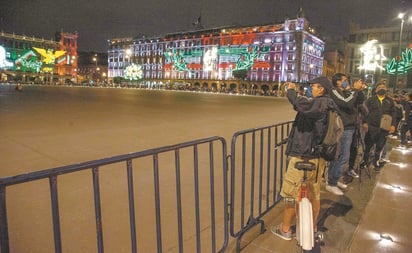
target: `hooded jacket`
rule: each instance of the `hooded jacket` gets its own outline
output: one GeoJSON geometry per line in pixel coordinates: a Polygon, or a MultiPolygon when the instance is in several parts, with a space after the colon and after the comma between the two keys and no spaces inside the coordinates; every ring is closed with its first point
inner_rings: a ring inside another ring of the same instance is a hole
{"type": "Polygon", "coordinates": [[[334,101],[338,107],[339,113],[343,122],[345,130],[354,129],[356,128],[357,107],[363,103],[365,99],[363,93],[359,91],[342,91],[337,89],[333,89],[330,93],[330,96],[334,101]]]}
{"type": "Polygon", "coordinates": [[[328,110],[337,110],[337,107],[333,100],[327,95],[319,96],[321,97],[310,98],[303,96],[298,96],[295,90],[289,89],[287,92],[287,96],[294,109],[297,113],[293,126],[288,138],[288,142],[286,150],[286,155],[290,156],[294,156],[311,159],[319,157],[318,148],[322,141],[325,135],[328,119],[328,110]]]}

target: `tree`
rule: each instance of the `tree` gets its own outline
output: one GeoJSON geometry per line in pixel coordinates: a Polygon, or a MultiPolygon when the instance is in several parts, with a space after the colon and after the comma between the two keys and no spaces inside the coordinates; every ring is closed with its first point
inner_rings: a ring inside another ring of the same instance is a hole
{"type": "Polygon", "coordinates": [[[118,84],[120,84],[123,78],[118,76],[113,78],[113,83],[118,84]]]}
{"type": "Polygon", "coordinates": [[[246,69],[239,69],[237,70],[233,70],[233,72],[232,72],[234,77],[241,80],[245,80],[246,79],[248,74],[248,70],[246,69]]]}

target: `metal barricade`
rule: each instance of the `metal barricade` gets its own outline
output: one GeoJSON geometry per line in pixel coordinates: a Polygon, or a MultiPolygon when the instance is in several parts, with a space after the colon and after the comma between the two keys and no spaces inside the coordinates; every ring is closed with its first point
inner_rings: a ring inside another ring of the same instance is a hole
{"type": "MultiPolygon", "coordinates": [[[[279,193],[284,172],[286,168],[285,146],[293,121],[236,132],[232,138],[230,155],[228,155],[226,141],[221,137],[211,137],[154,149],[35,172],[0,179],[0,247],[2,253],[17,252],[39,252],[34,249],[29,250],[20,245],[16,247],[13,242],[20,242],[16,235],[10,241],[8,209],[9,187],[15,191],[29,183],[47,181],[46,191],[50,194],[49,202],[51,210],[45,211],[44,216],[50,216],[52,245],[54,252],[77,252],[69,246],[79,243],[69,236],[76,233],[67,228],[67,208],[71,211],[86,210],[76,206],[80,204],[74,200],[75,208],[66,203],[67,199],[81,198],[91,192],[91,200],[94,211],[90,219],[86,216],[83,220],[93,220],[93,237],[96,243],[93,249],[82,249],[82,251],[103,253],[106,248],[110,251],[122,252],[118,247],[128,245],[123,252],[219,252],[223,252],[228,248],[229,234],[236,239],[236,252],[240,252],[242,236],[254,226],[260,225],[260,232],[264,233],[264,222],[262,217],[272,209],[281,199],[279,193]],[[114,207],[118,208],[115,214],[110,212],[114,207]],[[129,227],[126,232],[117,227],[129,227]],[[229,168],[228,161],[230,161],[230,178],[228,174],[229,168]],[[62,226],[62,220],[66,226],[62,226]]],[[[36,202],[28,196],[25,200],[13,199],[13,202],[36,202]]],[[[81,222],[76,219],[72,219],[73,226],[81,222]]],[[[40,242],[40,249],[47,251],[40,242]]],[[[19,194],[23,199],[27,195],[19,194]]]]}
{"type": "MultiPolygon", "coordinates": [[[[50,224],[50,240],[54,239],[51,247],[56,253],[65,252],[80,252],[80,250],[73,247],[80,242],[70,240],[72,236],[95,238],[96,242],[91,249],[82,248],[81,252],[96,252],[102,253],[106,250],[112,252],[220,252],[224,252],[228,244],[228,198],[227,153],[226,141],[220,137],[211,137],[179,144],[67,166],[29,173],[0,179],[0,241],[2,253],[17,252],[52,252],[41,244],[37,250],[24,248],[23,242],[19,241],[20,234],[11,236],[9,218],[15,214],[7,212],[10,203],[9,188],[14,192],[28,184],[38,183],[34,189],[50,193],[48,202],[51,209],[44,210],[44,217],[51,213],[49,220],[43,221],[50,224]],[[92,192],[91,203],[84,204],[76,199],[87,198],[88,192],[92,192]],[[76,225],[84,225],[84,235],[76,235],[76,225]],[[92,206],[91,217],[87,219],[87,212],[92,206]],[[90,220],[92,225],[87,227],[84,220],[90,220]],[[74,217],[77,212],[86,218],[74,217]],[[122,199],[127,200],[125,205],[120,204],[122,199]],[[46,179],[49,184],[42,185],[46,179]],[[87,235],[88,230],[93,236],[87,235]],[[86,205],[83,210],[81,205],[86,205]],[[22,244],[13,245],[17,242],[22,244]]],[[[13,198],[13,202],[36,202],[30,198],[25,200],[13,198]]],[[[37,226],[48,227],[39,221],[30,220],[37,226]]],[[[23,199],[27,195],[19,194],[23,199]]],[[[12,219],[24,219],[24,216],[12,219]]],[[[39,210],[31,210],[39,214],[39,210]]]]}
{"type": "Polygon", "coordinates": [[[279,193],[284,172],[286,168],[286,158],[284,154],[289,133],[293,122],[291,121],[275,125],[236,132],[232,137],[230,161],[231,161],[230,188],[230,235],[237,238],[236,247],[238,253],[241,249],[240,245],[242,237],[248,230],[257,225],[260,225],[261,233],[264,233],[264,223],[261,218],[281,200],[279,193]]]}

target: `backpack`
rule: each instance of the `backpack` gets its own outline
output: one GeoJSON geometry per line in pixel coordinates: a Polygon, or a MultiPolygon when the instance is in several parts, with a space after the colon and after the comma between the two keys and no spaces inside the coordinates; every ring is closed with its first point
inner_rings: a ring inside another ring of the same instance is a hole
{"type": "Polygon", "coordinates": [[[335,159],[339,155],[340,147],[340,141],[344,130],[344,126],[342,120],[337,111],[329,110],[328,115],[327,125],[326,132],[325,136],[319,146],[319,155],[327,161],[331,161],[335,159]]]}

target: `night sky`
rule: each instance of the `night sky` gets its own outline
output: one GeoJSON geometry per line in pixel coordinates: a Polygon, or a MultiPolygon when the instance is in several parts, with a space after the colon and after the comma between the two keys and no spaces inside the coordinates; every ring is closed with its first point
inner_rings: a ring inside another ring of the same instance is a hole
{"type": "MultiPolygon", "coordinates": [[[[396,17],[400,11],[411,10],[412,15],[412,0],[245,0],[102,0],[2,0],[0,11],[0,29],[5,32],[25,35],[48,39],[52,39],[56,31],[72,32],[77,31],[79,35],[78,43],[80,51],[88,51],[107,52],[107,39],[122,37],[133,37],[140,35],[154,36],[174,32],[194,30],[193,24],[201,14],[201,22],[204,28],[210,28],[237,25],[251,25],[283,22],[286,17],[295,18],[299,7],[302,7],[311,25],[319,30],[322,35],[338,35],[347,33],[350,20],[359,23],[362,28],[397,25],[401,23],[396,17]]],[[[412,24],[406,24],[411,28],[412,24]]]]}

